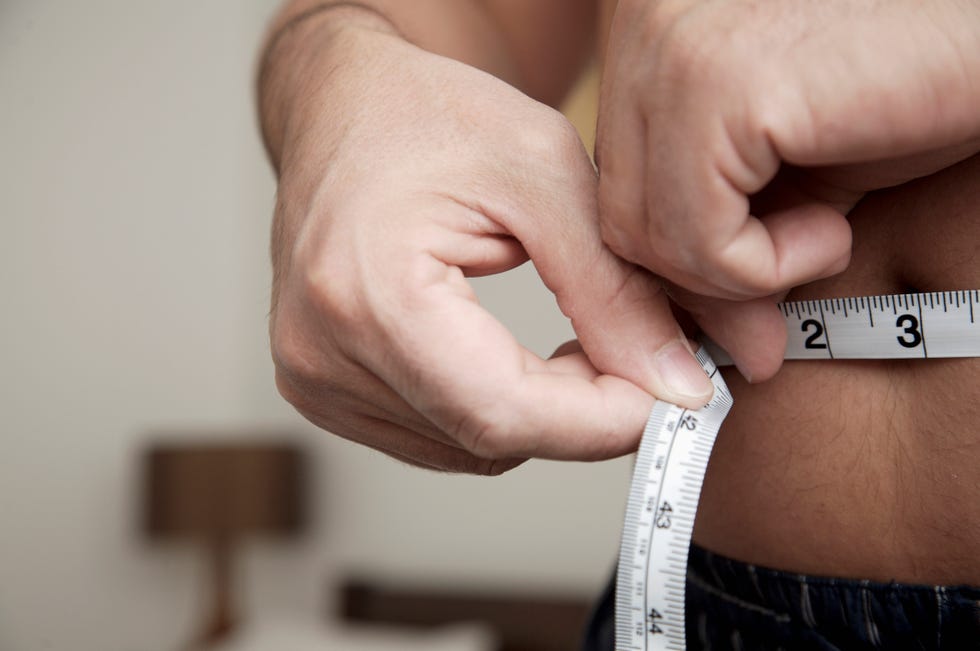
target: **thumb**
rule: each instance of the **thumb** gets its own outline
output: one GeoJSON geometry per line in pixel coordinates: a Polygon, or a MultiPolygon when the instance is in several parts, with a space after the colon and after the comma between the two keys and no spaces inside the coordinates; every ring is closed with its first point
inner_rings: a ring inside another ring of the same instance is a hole
{"type": "Polygon", "coordinates": [[[704,333],[729,354],[743,377],[750,382],[762,382],[776,374],[782,364],[787,338],[785,323],[776,303],[783,298],[782,294],[745,301],[732,301],[699,295],[677,286],[671,286],[670,293],[672,300],[691,315],[704,333]]]}
{"type": "MultiPolygon", "coordinates": [[[[659,399],[690,407],[700,407],[711,398],[713,387],[691,350],[686,337],[674,318],[665,292],[659,280],[647,271],[619,259],[607,248],[598,244],[592,254],[591,263],[579,262],[590,258],[555,256],[546,251],[535,261],[545,282],[554,292],[561,310],[569,317],[587,356],[600,371],[628,379],[659,399]]],[[[599,238],[598,229],[593,229],[594,238],[599,238]]]]}
{"type": "Polygon", "coordinates": [[[522,205],[508,206],[503,212],[511,218],[506,227],[520,240],[545,284],[555,294],[560,309],[569,318],[586,354],[599,371],[627,379],[658,398],[686,406],[699,408],[711,398],[713,386],[694,356],[681,329],[671,313],[668,298],[659,280],[647,271],[616,256],[602,241],[597,212],[597,176],[586,151],[570,126],[557,150],[540,162],[530,155],[511,178],[517,187],[511,196],[523,198],[522,205]]]}

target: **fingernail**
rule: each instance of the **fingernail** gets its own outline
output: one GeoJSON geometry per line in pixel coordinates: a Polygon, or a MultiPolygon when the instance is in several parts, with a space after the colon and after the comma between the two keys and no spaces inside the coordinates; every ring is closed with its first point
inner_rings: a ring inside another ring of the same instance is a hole
{"type": "Polygon", "coordinates": [[[736,368],[746,381],[751,384],[752,382],[752,374],[749,369],[737,361],[735,361],[736,368]]]}
{"type": "Polygon", "coordinates": [[[709,399],[713,392],[713,385],[701,366],[687,348],[681,341],[675,341],[665,346],[659,351],[654,360],[655,367],[667,389],[676,394],[684,397],[709,399]]]}

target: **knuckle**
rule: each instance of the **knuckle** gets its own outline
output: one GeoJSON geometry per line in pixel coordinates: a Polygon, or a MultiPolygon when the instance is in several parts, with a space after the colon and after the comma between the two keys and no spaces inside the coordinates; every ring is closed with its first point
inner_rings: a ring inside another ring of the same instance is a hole
{"type": "Polygon", "coordinates": [[[455,440],[462,444],[466,451],[478,458],[491,461],[501,460],[515,456],[514,443],[515,429],[503,410],[490,406],[468,411],[458,422],[452,434],[455,440]]]}
{"type": "Polygon", "coordinates": [[[663,0],[654,4],[644,0],[634,1],[627,4],[629,18],[635,33],[647,51],[658,48],[665,43],[668,37],[677,28],[686,9],[679,0],[663,0]]]}
{"type": "Polygon", "coordinates": [[[698,20],[678,20],[666,17],[653,21],[648,25],[649,37],[655,43],[657,67],[662,76],[662,81],[672,87],[686,88],[707,86],[713,88],[719,80],[726,76],[728,66],[732,61],[731,56],[720,54],[726,51],[718,42],[724,39],[725,35],[698,20]]]}
{"type": "Polygon", "coordinates": [[[690,81],[698,74],[703,73],[710,62],[703,42],[690,33],[691,30],[679,27],[672,27],[662,38],[660,44],[660,56],[661,68],[670,81],[677,82],[690,81]]]}
{"type": "MultiPolygon", "coordinates": [[[[277,390],[282,398],[308,420],[314,421],[312,414],[315,407],[309,387],[310,383],[302,379],[296,374],[287,369],[277,366],[274,377],[277,390]]],[[[327,397],[319,394],[321,401],[328,401],[327,397]]]]}
{"type": "Polygon", "coordinates": [[[767,256],[736,255],[730,248],[716,258],[715,271],[715,277],[726,281],[717,283],[720,287],[736,294],[738,298],[752,298],[770,295],[783,289],[767,256]]]}
{"type": "Polygon", "coordinates": [[[516,128],[513,135],[517,142],[517,150],[521,155],[535,161],[545,160],[561,164],[565,164],[587,155],[577,130],[560,112],[543,106],[541,118],[534,120],[530,120],[516,128]]]}
{"type": "Polygon", "coordinates": [[[309,413],[331,412],[339,403],[342,396],[349,392],[337,364],[324,357],[323,351],[317,350],[296,338],[273,339],[272,346],[275,385],[280,396],[308,419],[313,420],[309,413]]]}
{"type": "Polygon", "coordinates": [[[345,256],[334,251],[335,247],[307,246],[296,251],[283,275],[272,311],[270,333],[274,361],[288,369],[299,370],[306,367],[308,359],[317,357],[316,349],[356,332],[362,300],[349,272],[350,266],[345,256]]]}
{"type": "Polygon", "coordinates": [[[620,258],[661,276],[673,267],[672,263],[676,253],[676,246],[663,247],[662,243],[666,241],[650,234],[651,226],[649,222],[629,222],[625,224],[604,218],[600,223],[600,231],[603,242],[610,251],[620,258]]]}
{"type": "Polygon", "coordinates": [[[314,387],[319,391],[335,391],[343,382],[343,376],[351,371],[347,364],[346,359],[333,333],[325,331],[320,321],[301,311],[286,309],[282,305],[273,316],[270,332],[270,350],[275,369],[277,386],[281,395],[295,406],[303,394],[312,392],[314,387]]]}
{"type": "Polygon", "coordinates": [[[307,265],[302,276],[302,292],[320,318],[333,330],[344,331],[357,324],[359,299],[358,294],[349,282],[345,281],[343,273],[339,269],[336,259],[328,253],[321,253],[313,263],[307,265]]]}
{"type": "Polygon", "coordinates": [[[302,400],[302,397],[295,384],[290,377],[291,374],[279,367],[277,361],[277,367],[274,375],[275,385],[280,396],[290,404],[298,407],[302,400]]]}
{"type": "Polygon", "coordinates": [[[270,336],[270,345],[273,361],[276,368],[277,384],[281,384],[279,379],[282,375],[282,382],[291,381],[302,378],[311,379],[316,376],[316,361],[319,356],[306,342],[306,338],[302,336],[295,324],[283,318],[277,319],[270,336]]]}
{"type": "Polygon", "coordinates": [[[602,213],[599,222],[601,239],[612,251],[621,257],[636,262],[635,244],[636,238],[633,234],[632,229],[628,229],[621,219],[616,219],[608,213],[602,213]]]}

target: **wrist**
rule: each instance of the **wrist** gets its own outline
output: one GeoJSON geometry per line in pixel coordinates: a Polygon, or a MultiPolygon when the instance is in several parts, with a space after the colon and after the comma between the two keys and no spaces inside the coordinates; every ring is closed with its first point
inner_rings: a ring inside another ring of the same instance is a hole
{"type": "Polygon", "coordinates": [[[400,38],[400,32],[393,22],[376,10],[356,2],[320,3],[308,10],[277,21],[266,40],[260,60],[257,84],[259,116],[263,137],[269,157],[276,171],[280,171],[285,148],[296,132],[301,131],[310,111],[310,99],[330,83],[336,83],[343,67],[355,57],[354,52],[365,43],[365,37],[400,38]]]}

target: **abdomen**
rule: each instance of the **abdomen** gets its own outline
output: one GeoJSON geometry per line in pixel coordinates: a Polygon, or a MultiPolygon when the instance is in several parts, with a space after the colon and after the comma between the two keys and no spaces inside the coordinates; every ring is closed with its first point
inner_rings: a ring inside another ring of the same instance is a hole
{"type": "MultiPolygon", "coordinates": [[[[787,362],[774,379],[760,385],[748,385],[731,369],[725,376],[737,401],[716,442],[702,497],[694,539],[701,545],[740,560],[804,573],[911,582],[980,585],[980,379],[980,359],[947,360],[787,362]]],[[[786,300],[980,288],[980,155],[935,175],[867,198],[851,215],[855,249],[849,269],[839,276],[796,289],[786,300]]]]}

